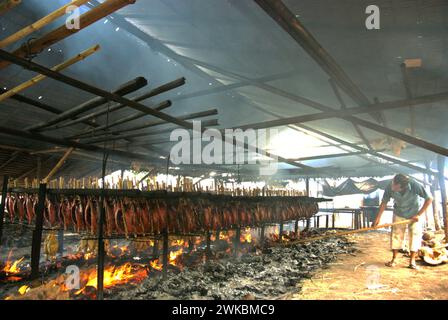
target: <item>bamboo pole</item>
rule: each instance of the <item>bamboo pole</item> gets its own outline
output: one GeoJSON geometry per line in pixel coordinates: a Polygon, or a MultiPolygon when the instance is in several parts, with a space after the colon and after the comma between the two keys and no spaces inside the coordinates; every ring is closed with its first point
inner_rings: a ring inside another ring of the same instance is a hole
{"type": "MultiPolygon", "coordinates": [[[[65,24],[56,29],[33,41],[27,46],[22,46],[13,52],[14,55],[22,58],[33,54],[37,54],[42,50],[80,31],[101,19],[126,6],[135,3],[136,0],[106,0],[106,1],[97,6],[80,16],[80,29],[68,29],[65,24]]],[[[0,70],[10,65],[10,61],[2,60],[4,61],[0,61],[0,70]]]]}
{"type": "Polygon", "coordinates": [[[3,48],[20,40],[24,38],[34,32],[43,28],[44,27],[67,13],[67,9],[71,6],[76,6],[78,7],[88,2],[90,0],[73,0],[72,2],[68,3],[39,20],[28,26],[22,29],[10,36],[5,39],[0,41],[0,48],[3,48]]]}
{"type": "Polygon", "coordinates": [[[0,2],[0,15],[12,9],[17,6],[21,3],[21,0],[4,0],[0,2]]]}
{"type": "Polygon", "coordinates": [[[403,224],[409,224],[413,222],[413,221],[409,219],[410,220],[405,220],[393,223],[391,223],[380,225],[374,227],[370,227],[361,229],[353,230],[344,232],[340,232],[332,234],[329,234],[321,236],[307,238],[292,242],[288,243],[289,244],[303,243],[313,241],[325,239],[334,237],[338,237],[348,235],[360,233],[379,229],[403,224]]]}
{"type": "Polygon", "coordinates": [[[55,166],[44,179],[43,182],[44,183],[46,184],[59,169],[74,150],[75,148],[72,147],[68,149],[63,156],[58,162],[55,166]]]}
{"type": "MultiPolygon", "coordinates": [[[[57,65],[50,70],[57,71],[57,72],[63,70],[72,65],[86,58],[96,52],[100,49],[100,45],[96,45],[88,49],[69,59],[62,63],[57,65]]],[[[0,102],[30,87],[47,78],[45,75],[39,74],[39,75],[15,87],[0,95],[0,102]]]]}

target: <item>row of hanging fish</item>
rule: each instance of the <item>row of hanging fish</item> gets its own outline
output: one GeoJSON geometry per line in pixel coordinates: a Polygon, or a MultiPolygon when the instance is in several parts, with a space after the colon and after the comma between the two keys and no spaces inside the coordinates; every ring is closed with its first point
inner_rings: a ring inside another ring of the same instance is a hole
{"type": "MultiPolygon", "coordinates": [[[[146,234],[159,234],[165,231],[180,234],[189,234],[211,230],[224,230],[236,227],[257,226],[270,223],[308,218],[318,212],[318,205],[316,201],[302,201],[295,198],[281,197],[247,201],[240,199],[217,199],[202,197],[185,197],[154,199],[107,196],[103,201],[105,215],[104,232],[106,236],[119,235],[134,236],[146,234]]],[[[95,235],[97,234],[99,217],[101,210],[101,203],[98,196],[73,196],[47,195],[44,210],[44,227],[57,229],[62,228],[67,231],[95,235]]],[[[8,194],[6,201],[6,208],[11,222],[34,224],[37,207],[37,195],[31,194],[8,194]]]]}

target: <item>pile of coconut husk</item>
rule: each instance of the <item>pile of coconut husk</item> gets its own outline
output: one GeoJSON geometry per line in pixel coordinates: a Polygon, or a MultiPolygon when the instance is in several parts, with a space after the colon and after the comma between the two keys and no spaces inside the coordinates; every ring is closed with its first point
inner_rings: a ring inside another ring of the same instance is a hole
{"type": "Polygon", "coordinates": [[[448,245],[445,241],[436,239],[435,234],[430,232],[424,232],[422,239],[422,246],[420,250],[419,249],[419,254],[420,258],[428,264],[433,266],[438,265],[445,263],[448,263],[448,252],[446,248],[448,245]]]}

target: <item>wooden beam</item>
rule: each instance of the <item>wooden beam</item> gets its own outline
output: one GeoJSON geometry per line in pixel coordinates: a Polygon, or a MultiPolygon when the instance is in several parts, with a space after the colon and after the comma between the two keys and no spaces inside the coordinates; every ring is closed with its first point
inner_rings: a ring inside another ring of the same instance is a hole
{"type": "Polygon", "coordinates": [[[9,159],[2,164],[0,166],[0,170],[4,169],[6,167],[11,163],[16,160],[21,153],[21,151],[16,151],[12,153],[9,159]]]}
{"type": "MultiPolygon", "coordinates": [[[[126,132],[134,131],[148,128],[160,125],[166,124],[166,122],[162,120],[157,120],[144,123],[143,124],[119,130],[105,132],[99,135],[105,134],[109,135],[122,134],[126,132]]],[[[179,119],[187,120],[196,119],[209,116],[218,114],[218,109],[211,109],[205,111],[188,114],[183,116],[179,116],[179,119]]],[[[146,114],[138,113],[122,119],[118,121],[107,126],[96,128],[99,130],[105,130],[109,129],[114,126],[124,123],[123,120],[128,120],[126,122],[136,119],[135,117],[139,118],[146,114]]],[[[95,133],[97,132],[89,130],[89,134],[81,134],[84,136],[95,133]]],[[[81,135],[77,135],[75,136],[70,136],[70,138],[80,137],[81,135]]]]}
{"type": "Polygon", "coordinates": [[[55,20],[64,15],[65,15],[69,6],[76,6],[78,7],[88,2],[90,0],[74,0],[70,2],[30,25],[22,29],[10,36],[5,39],[0,41],[0,48],[3,48],[20,40],[24,38],[32,33],[41,29],[55,20]]]}
{"type": "MultiPolygon", "coordinates": [[[[377,103],[362,107],[356,108],[352,108],[345,110],[336,110],[309,99],[298,96],[268,85],[258,83],[254,83],[256,86],[278,95],[320,110],[325,111],[320,114],[314,114],[297,117],[297,120],[301,119],[300,122],[312,121],[325,119],[333,117],[338,117],[351,122],[354,122],[359,125],[365,126],[369,125],[370,129],[384,134],[388,130],[387,135],[395,137],[399,139],[406,138],[406,142],[417,145],[424,148],[437,153],[441,151],[443,155],[445,151],[438,146],[426,142],[408,135],[404,135],[397,131],[389,129],[383,126],[375,126],[369,122],[352,116],[359,113],[367,113],[372,112],[372,108],[376,111],[390,110],[396,108],[419,105],[432,102],[446,100],[448,99],[448,91],[433,95],[422,96],[417,98],[386,102],[377,103]],[[399,135],[403,138],[398,138],[399,135]]],[[[244,77],[239,76],[203,62],[188,58],[197,64],[217,72],[231,76],[244,79],[244,77]]],[[[293,122],[284,122],[282,125],[282,119],[272,120],[272,127],[277,120],[279,126],[295,123],[292,118],[288,118],[293,122]]],[[[248,128],[254,124],[243,126],[248,128]]]]}
{"type": "MultiPolygon", "coordinates": [[[[58,72],[67,68],[78,62],[83,60],[96,52],[100,49],[100,45],[95,45],[90,48],[82,52],[60,64],[59,64],[50,69],[57,72],[58,72]]],[[[0,95],[0,102],[15,95],[16,94],[30,87],[47,78],[46,76],[40,74],[35,77],[15,87],[0,95]]]]}
{"type": "MultiPolygon", "coordinates": [[[[330,78],[329,82],[341,106],[341,109],[345,110],[347,108],[345,103],[334,80],[330,78]]],[[[368,140],[360,128],[357,124],[352,122],[352,124],[355,130],[364,143],[369,149],[373,149],[368,140]]]]}
{"type": "MultiPolygon", "coordinates": [[[[170,132],[176,129],[176,127],[169,127],[169,128],[148,132],[144,132],[128,134],[112,136],[102,136],[98,138],[95,138],[84,143],[88,143],[90,144],[95,143],[95,144],[107,141],[112,141],[124,139],[135,138],[139,137],[152,136],[157,134],[161,134],[165,133],[170,132]]],[[[205,127],[219,125],[217,119],[210,119],[212,120],[208,120],[202,121],[202,125],[205,127]]],[[[149,142],[145,142],[149,144],[153,143],[154,142],[148,141],[149,142]]]]}
{"type": "MultiPolygon", "coordinates": [[[[30,61],[21,58],[0,49],[0,57],[13,63],[21,66],[27,69],[40,73],[71,86],[93,94],[128,106],[134,109],[148,114],[154,116],[167,122],[171,122],[184,128],[193,130],[193,124],[187,121],[178,119],[169,115],[147,107],[137,102],[125,98],[113,93],[108,92],[78,80],[56,72],[30,61]]],[[[314,169],[299,163],[292,162],[285,158],[244,143],[242,148],[253,150],[260,154],[280,162],[287,163],[299,168],[314,169]]],[[[5,128],[1,128],[2,131],[7,131],[12,129],[5,128]]],[[[207,127],[202,127],[202,132],[206,131],[207,127]]],[[[23,134],[16,131],[15,134],[23,134]]],[[[226,142],[224,137],[222,137],[224,142],[226,142]]]]}
{"type": "MultiPolygon", "coordinates": [[[[178,54],[164,44],[159,40],[149,35],[141,30],[118,15],[113,15],[114,18],[113,23],[119,26],[143,41],[152,49],[162,53],[171,58],[174,59],[187,69],[203,78],[210,79],[215,79],[198,67],[198,61],[178,54]]],[[[388,161],[397,165],[409,168],[418,172],[422,172],[422,168],[418,166],[415,166],[385,155],[371,151],[371,154],[380,159],[388,161]]],[[[261,87],[261,82],[253,81],[250,79],[243,79],[242,81],[249,83],[249,85],[253,85],[265,90],[273,90],[277,88],[270,86],[261,87]]],[[[258,110],[262,110],[259,105],[257,105],[236,93],[237,96],[245,101],[258,110]]],[[[358,147],[357,145],[343,140],[336,137],[332,137],[339,140],[341,144],[351,147],[350,145],[358,147]]],[[[317,135],[321,134],[329,136],[329,135],[313,128],[308,128],[313,130],[317,135]]],[[[235,77],[230,72],[223,73],[215,68],[213,70],[228,76],[235,77]]],[[[283,92],[283,96],[289,98],[294,98],[288,92],[283,92]]],[[[368,161],[377,161],[369,158],[364,158],[368,161]]],[[[98,4],[99,2],[95,0],[91,3],[98,4]]],[[[433,175],[434,171],[430,170],[429,173],[433,175]]],[[[306,100],[302,100],[302,103],[306,104],[306,100]]],[[[428,103],[432,101],[425,102],[421,101],[420,103],[428,103]]],[[[300,125],[299,125],[296,127],[305,127],[300,125]]],[[[366,156],[360,155],[363,158],[366,156]]],[[[267,113],[265,109],[263,112],[267,113]]],[[[363,150],[366,149],[359,147],[363,150]]],[[[321,107],[318,104],[317,107],[321,107]]]]}
{"type": "MultiPolygon", "coordinates": [[[[46,127],[50,126],[68,119],[74,118],[79,114],[100,106],[108,102],[107,98],[100,96],[96,96],[98,97],[93,98],[62,113],[45,122],[40,123],[26,128],[26,130],[33,131],[38,131],[46,127]]],[[[139,89],[147,85],[147,80],[142,77],[138,77],[134,79],[123,84],[111,93],[119,96],[126,95],[139,89]]],[[[54,71],[48,69],[50,72],[56,72],[54,71]]]]}
{"type": "MultiPolygon", "coordinates": [[[[29,55],[38,54],[44,49],[84,29],[97,21],[122,8],[130,4],[134,4],[136,0],[107,0],[80,16],[80,29],[72,28],[74,29],[68,29],[65,24],[35,40],[31,41],[28,45],[21,47],[13,52],[13,55],[23,58],[29,55]]],[[[4,60],[0,62],[0,70],[10,65],[12,61],[4,60]]]]}
{"type": "Polygon", "coordinates": [[[297,161],[304,161],[315,160],[324,159],[335,158],[351,156],[355,156],[359,155],[366,154],[366,152],[359,151],[357,152],[349,152],[343,153],[331,154],[316,156],[305,157],[295,158],[290,159],[290,160],[297,161]]]}
{"type": "MultiPolygon", "coordinates": [[[[72,121],[48,127],[42,130],[58,129],[77,124],[81,122],[93,119],[105,114],[108,113],[114,112],[121,109],[126,106],[122,104],[117,104],[110,107],[103,108],[103,109],[86,115],[72,121]]],[[[158,87],[150,90],[150,91],[141,95],[130,99],[134,101],[139,102],[147,99],[181,86],[185,84],[185,78],[182,77],[158,87]]]]}
{"type": "MultiPolygon", "coordinates": [[[[395,130],[358,118],[351,116],[355,114],[370,112],[369,108],[362,107],[364,108],[354,108],[343,110],[336,110],[332,112],[325,112],[305,115],[287,118],[273,120],[262,122],[249,124],[242,126],[238,126],[238,128],[243,130],[248,129],[258,129],[297,124],[306,122],[326,119],[334,117],[341,118],[378,132],[394,137],[425,149],[442,155],[448,156],[448,149],[409,135],[404,134],[395,130]]],[[[401,102],[390,102],[380,103],[375,105],[375,110],[389,110],[402,107],[405,100],[401,100],[401,102]]],[[[438,96],[442,95],[446,98],[448,98],[448,94],[445,93],[436,95],[438,96]]],[[[420,97],[424,100],[428,98],[428,96],[420,97]]],[[[416,98],[411,101],[417,100],[420,98],[416,98]]],[[[236,129],[237,127],[232,128],[236,129]]]]}
{"type": "MultiPolygon", "coordinates": [[[[335,80],[339,87],[360,106],[366,106],[370,105],[369,99],[350,78],[330,54],[320,44],[306,28],[281,0],[254,0],[274,21],[286,31],[331,78],[335,80]]],[[[375,112],[370,113],[378,122],[382,122],[383,116],[375,112]]]]}
{"type": "MultiPolygon", "coordinates": [[[[109,124],[102,125],[96,128],[91,129],[84,131],[81,133],[69,136],[70,139],[90,136],[93,134],[107,134],[111,133],[105,131],[109,129],[122,124],[135,120],[147,115],[148,114],[139,112],[122,118],[109,124]],[[98,132],[102,130],[104,132],[98,132]]],[[[155,110],[160,111],[170,107],[172,105],[170,100],[167,100],[150,107],[155,110]]],[[[166,124],[166,121],[162,121],[163,124],[166,124]]]]}
{"type": "Polygon", "coordinates": [[[75,148],[72,147],[68,149],[63,156],[48,174],[43,180],[43,183],[47,184],[58,170],[60,169],[67,159],[75,149],[75,148]]]}
{"type": "Polygon", "coordinates": [[[14,8],[20,4],[21,2],[21,0],[1,0],[0,3],[0,15],[1,15],[14,8]]]}
{"type": "Polygon", "coordinates": [[[104,148],[93,145],[82,144],[77,142],[43,135],[36,133],[32,133],[25,131],[0,126],[0,133],[14,136],[29,140],[31,140],[53,144],[61,146],[70,147],[103,154],[105,152],[111,155],[120,157],[124,158],[139,159],[147,161],[151,159],[148,154],[135,153],[124,151],[112,149],[104,148]]]}

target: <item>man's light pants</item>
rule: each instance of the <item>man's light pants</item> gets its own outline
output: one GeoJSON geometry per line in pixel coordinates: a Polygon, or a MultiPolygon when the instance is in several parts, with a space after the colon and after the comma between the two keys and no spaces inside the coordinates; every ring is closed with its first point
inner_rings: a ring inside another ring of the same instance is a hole
{"type": "MultiPolygon", "coordinates": [[[[408,245],[410,251],[416,252],[420,249],[422,240],[422,222],[415,222],[410,224],[403,224],[392,226],[391,239],[391,249],[396,250],[403,249],[405,242],[405,232],[408,228],[408,245]]],[[[399,222],[407,219],[394,215],[393,216],[393,222],[399,222]]]]}

